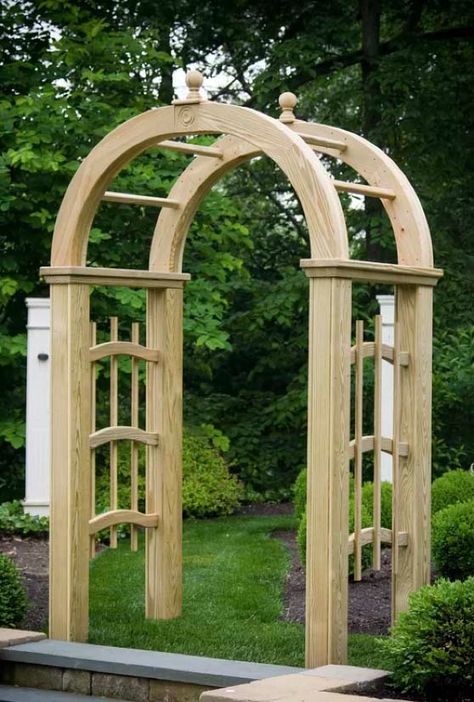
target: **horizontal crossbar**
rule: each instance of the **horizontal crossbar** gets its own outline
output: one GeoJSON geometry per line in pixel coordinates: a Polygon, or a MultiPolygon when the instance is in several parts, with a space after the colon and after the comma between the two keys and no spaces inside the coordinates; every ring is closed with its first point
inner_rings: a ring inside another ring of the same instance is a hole
{"type": "Polygon", "coordinates": [[[319,137],[304,133],[298,131],[297,134],[307,143],[312,146],[321,146],[327,148],[334,149],[341,152],[345,151],[347,148],[347,144],[339,141],[327,138],[319,137]]]}
{"type": "Polygon", "coordinates": [[[170,140],[164,140],[156,145],[161,148],[164,148],[178,152],[182,152],[195,154],[210,157],[222,159],[223,157],[223,152],[217,148],[201,145],[197,145],[181,142],[170,140]]]}
{"type": "Polygon", "coordinates": [[[396,194],[393,190],[370,185],[354,183],[337,180],[333,180],[332,182],[337,191],[364,195],[366,196],[384,199],[394,200],[396,198],[396,194]]]}
{"type": "MultiPolygon", "coordinates": [[[[360,535],[360,540],[361,546],[364,546],[373,543],[375,531],[374,527],[369,527],[361,530],[360,535]]],[[[392,529],[380,528],[380,542],[391,544],[393,540],[392,535],[392,529]]],[[[408,532],[398,532],[398,546],[408,546],[408,532]]],[[[353,532],[348,539],[348,555],[354,554],[355,535],[353,532]]]]}
{"type": "Polygon", "coordinates": [[[181,204],[179,201],[168,198],[140,195],[110,191],[106,191],[101,199],[106,202],[112,202],[122,204],[132,204],[145,206],[164,207],[178,209],[181,204]]]}
{"type": "MultiPolygon", "coordinates": [[[[381,344],[382,357],[383,359],[393,364],[394,356],[394,349],[392,346],[385,344],[381,344]]],[[[375,342],[364,342],[362,349],[362,357],[365,358],[374,357],[375,353],[375,342]]],[[[408,352],[399,352],[399,362],[401,366],[408,366],[409,360],[409,356],[408,352]]],[[[350,360],[351,364],[354,364],[356,359],[356,345],[351,347],[351,353],[350,360]]]]}
{"type": "Polygon", "coordinates": [[[124,440],[130,440],[149,445],[158,445],[159,437],[158,433],[147,432],[139,428],[124,426],[115,426],[102,429],[89,435],[89,446],[93,449],[111,441],[124,440]]]}
{"type": "Polygon", "coordinates": [[[128,523],[147,528],[157,528],[159,519],[158,514],[154,513],[146,514],[133,510],[120,509],[122,510],[113,510],[96,516],[89,520],[89,534],[94,534],[109,527],[124,523],[128,523]]]}
{"type": "MultiPolygon", "coordinates": [[[[362,437],[361,438],[361,452],[364,453],[374,450],[375,438],[373,435],[367,435],[362,437]]],[[[393,442],[391,438],[385,437],[380,437],[381,445],[381,450],[385,453],[393,455],[393,442]]],[[[408,456],[408,444],[404,442],[398,442],[398,456],[408,456]]],[[[356,439],[350,441],[349,446],[349,458],[353,460],[355,453],[356,439]]]]}
{"type": "Polygon", "coordinates": [[[113,341],[96,345],[90,348],[90,361],[93,362],[110,356],[125,355],[141,359],[146,361],[155,362],[159,361],[159,350],[153,349],[132,342],[122,341],[113,341]]]}

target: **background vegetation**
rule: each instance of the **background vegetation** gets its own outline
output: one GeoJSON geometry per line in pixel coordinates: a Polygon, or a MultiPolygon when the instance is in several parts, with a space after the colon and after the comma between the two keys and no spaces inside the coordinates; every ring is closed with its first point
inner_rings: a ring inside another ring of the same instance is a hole
{"type": "MultiPolygon", "coordinates": [[[[299,93],[298,116],[355,130],[386,150],[405,171],[422,199],[432,231],[437,265],[446,270],[435,297],[434,473],[474,461],[473,407],[474,385],[474,321],[471,301],[474,293],[473,180],[473,141],[469,137],[473,99],[473,4],[467,0],[404,0],[394,3],[384,0],[320,3],[303,0],[291,9],[283,0],[204,2],[80,0],[75,2],[13,0],[3,2],[0,23],[1,134],[0,185],[0,383],[3,399],[0,408],[0,501],[22,496],[25,384],[25,296],[48,294],[38,280],[38,267],[47,263],[56,212],[71,176],[94,144],[118,123],[146,109],[171,102],[173,73],[177,67],[197,66],[209,77],[228,76],[209,97],[245,104],[276,115],[278,94],[287,89],[299,93]]],[[[196,218],[186,251],[185,269],[194,276],[186,291],[185,340],[186,422],[212,424],[230,438],[229,456],[251,499],[277,499],[289,496],[290,486],[305,461],[307,321],[307,287],[297,262],[308,254],[307,231],[296,199],[277,169],[261,158],[228,176],[206,199],[196,218]]],[[[104,204],[96,217],[88,254],[89,265],[145,267],[155,216],[149,210],[104,204]]],[[[393,261],[394,247],[378,202],[358,203],[344,195],[353,256],[393,261]]],[[[113,188],[164,196],[187,160],[183,156],[151,149],[120,174],[113,188]]],[[[143,315],[143,300],[139,292],[112,290],[93,307],[99,320],[116,311],[125,325],[143,315]]],[[[375,310],[374,294],[388,289],[357,286],[354,298],[355,315],[369,319],[375,310]]],[[[337,177],[352,177],[338,162],[327,164],[337,177]]]]}

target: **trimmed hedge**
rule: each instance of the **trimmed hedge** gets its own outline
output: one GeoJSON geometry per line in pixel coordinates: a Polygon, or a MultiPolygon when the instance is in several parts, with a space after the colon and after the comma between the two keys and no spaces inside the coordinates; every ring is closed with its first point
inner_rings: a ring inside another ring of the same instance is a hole
{"type": "Polygon", "coordinates": [[[14,562],[4,555],[0,553],[0,626],[10,628],[17,627],[22,621],[26,613],[27,607],[27,599],[25,590],[23,586],[20,574],[14,562]]]}
{"type": "Polygon", "coordinates": [[[432,523],[432,554],[436,565],[442,575],[452,580],[457,579],[464,579],[470,576],[474,576],[474,498],[469,501],[457,504],[452,504],[434,515],[432,523]]]}
{"type": "Polygon", "coordinates": [[[388,663],[393,671],[393,681],[398,690],[432,700],[472,700],[474,693],[474,577],[462,582],[441,579],[431,586],[426,586],[410,596],[408,611],[401,614],[384,646],[390,659],[388,663]]]}
{"type": "Polygon", "coordinates": [[[434,481],[432,485],[432,515],[452,504],[461,503],[474,498],[474,474],[467,470],[453,470],[445,473],[434,481]]]}

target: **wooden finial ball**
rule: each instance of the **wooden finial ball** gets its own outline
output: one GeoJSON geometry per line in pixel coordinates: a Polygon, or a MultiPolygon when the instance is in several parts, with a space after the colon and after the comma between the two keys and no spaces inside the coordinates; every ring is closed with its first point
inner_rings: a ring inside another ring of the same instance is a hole
{"type": "Polygon", "coordinates": [[[193,92],[199,92],[199,90],[203,84],[203,75],[199,71],[195,70],[191,70],[187,72],[185,80],[187,87],[193,92]]]}
{"type": "Polygon", "coordinates": [[[295,121],[295,116],[293,111],[296,106],[297,102],[297,96],[290,92],[283,92],[279,97],[279,104],[282,110],[282,112],[279,119],[283,122],[290,123],[295,121]]]}

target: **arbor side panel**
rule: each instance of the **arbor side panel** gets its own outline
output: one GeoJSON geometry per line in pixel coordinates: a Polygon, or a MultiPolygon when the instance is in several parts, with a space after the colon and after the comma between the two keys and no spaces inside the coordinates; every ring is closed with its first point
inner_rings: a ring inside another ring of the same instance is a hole
{"type": "Polygon", "coordinates": [[[350,396],[350,336],[351,314],[351,282],[344,279],[310,278],[310,289],[308,432],[307,546],[306,629],[306,666],[313,667],[333,663],[345,663],[347,655],[348,560],[349,424],[350,396]]]}
{"type": "Polygon", "coordinates": [[[398,546],[397,570],[392,577],[392,619],[396,619],[399,613],[407,609],[409,594],[430,582],[430,529],[431,495],[431,406],[432,384],[432,287],[399,285],[396,292],[396,326],[399,337],[396,344],[401,351],[408,351],[409,357],[408,365],[400,368],[398,409],[399,427],[399,441],[408,443],[408,457],[400,456],[396,502],[397,507],[396,524],[399,531],[408,533],[408,546],[398,546]]]}
{"type": "Polygon", "coordinates": [[[147,363],[147,431],[159,433],[158,446],[147,446],[147,465],[146,512],[159,514],[158,529],[148,529],[146,533],[146,618],[167,619],[177,617],[181,614],[182,598],[182,373],[182,317],[183,289],[150,289],[147,293],[147,347],[160,350],[159,363],[147,363]]]}
{"type": "Polygon", "coordinates": [[[80,284],[51,285],[52,310],[52,438],[51,505],[50,538],[50,610],[49,633],[51,638],[86,642],[88,634],[88,587],[89,555],[90,467],[89,435],[91,422],[89,343],[90,332],[89,319],[89,286],[80,284]]]}

